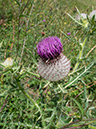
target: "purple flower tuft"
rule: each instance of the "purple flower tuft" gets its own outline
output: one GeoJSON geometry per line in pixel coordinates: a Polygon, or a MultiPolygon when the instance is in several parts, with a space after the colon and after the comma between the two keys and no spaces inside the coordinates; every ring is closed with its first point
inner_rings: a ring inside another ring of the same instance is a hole
{"type": "Polygon", "coordinates": [[[70,31],[69,33],[68,31],[67,35],[71,35],[70,31]]]}
{"type": "Polygon", "coordinates": [[[61,52],[63,47],[59,38],[57,37],[51,36],[53,37],[49,37],[45,38],[38,43],[37,48],[37,52],[42,59],[46,61],[46,60],[50,59],[49,60],[56,58],[59,54],[60,55],[61,52]]]}
{"type": "Polygon", "coordinates": [[[43,20],[43,22],[46,22],[46,20],[43,20]]]}

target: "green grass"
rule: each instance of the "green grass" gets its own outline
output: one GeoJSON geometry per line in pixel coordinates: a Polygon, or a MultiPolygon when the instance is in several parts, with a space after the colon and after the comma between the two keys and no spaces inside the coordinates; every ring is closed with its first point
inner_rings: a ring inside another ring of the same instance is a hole
{"type": "Polygon", "coordinates": [[[0,128],[5,129],[24,129],[59,129],[57,128],[66,129],[71,129],[71,127],[76,128],[76,126],[83,129],[89,129],[96,128],[96,66],[96,62],[94,63],[96,59],[96,32],[90,36],[86,43],[84,47],[82,59],[78,59],[79,52],[81,51],[80,43],[83,43],[88,34],[88,30],[82,28],[78,31],[76,27],[76,23],[65,13],[68,13],[75,18],[78,14],[75,7],[77,7],[81,13],[85,13],[89,14],[92,9],[96,9],[96,0],[73,0],[75,1],[67,0],[53,0],[55,1],[47,0],[21,0],[21,4],[19,0],[4,0],[6,1],[1,0],[0,3],[0,60],[0,64],[8,57],[14,58],[14,66],[15,72],[11,70],[4,70],[0,65],[0,128]],[[38,74],[37,69],[37,65],[39,58],[36,50],[36,46],[40,40],[49,36],[58,36],[61,40],[64,49],[63,53],[70,59],[72,69],[67,77],[60,81],[56,82],[50,82],[41,78],[38,74]],[[68,32],[72,32],[70,36],[65,36],[68,32]],[[77,63],[79,64],[75,72],[74,69],[77,63]],[[20,73],[21,69],[23,70],[23,74],[20,73]],[[45,20],[45,22],[42,21],[45,20]]]}

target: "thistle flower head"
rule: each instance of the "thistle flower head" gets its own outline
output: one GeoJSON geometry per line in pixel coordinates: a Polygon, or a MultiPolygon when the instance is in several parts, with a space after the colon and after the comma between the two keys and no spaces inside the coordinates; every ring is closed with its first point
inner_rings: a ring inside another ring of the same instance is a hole
{"type": "Polygon", "coordinates": [[[51,81],[57,81],[63,79],[65,77],[66,77],[70,70],[70,61],[67,59],[68,58],[61,53],[63,47],[59,38],[57,37],[55,37],[51,36],[53,37],[49,37],[42,39],[44,40],[41,40],[37,46],[37,51],[40,57],[41,57],[38,63],[38,68],[37,66],[38,72],[44,79],[51,81]]]}
{"type": "Polygon", "coordinates": [[[60,55],[61,52],[63,47],[59,38],[57,37],[51,36],[53,37],[49,37],[45,38],[38,43],[37,48],[37,52],[42,59],[46,61],[47,60],[56,58],[59,54],[60,55]]]}
{"type": "Polygon", "coordinates": [[[89,17],[89,19],[92,19],[93,16],[95,16],[95,22],[96,20],[96,10],[92,10],[94,11],[90,12],[89,17]]]}

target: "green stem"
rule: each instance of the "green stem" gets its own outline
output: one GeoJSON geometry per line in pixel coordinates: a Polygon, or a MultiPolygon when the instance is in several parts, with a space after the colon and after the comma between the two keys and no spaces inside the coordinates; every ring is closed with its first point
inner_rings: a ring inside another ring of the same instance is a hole
{"type": "Polygon", "coordinates": [[[62,86],[59,84],[57,84],[57,85],[61,91],[62,93],[66,93],[66,91],[64,91],[62,86]]]}
{"type": "MultiPolygon", "coordinates": [[[[83,85],[84,83],[84,93],[85,105],[85,110],[86,110],[88,106],[87,95],[86,86],[84,81],[82,80],[83,85]]],[[[89,119],[89,111],[87,111],[86,114],[89,119]]]]}
{"type": "Polygon", "coordinates": [[[91,65],[90,65],[80,74],[76,77],[75,76],[75,80],[74,78],[71,82],[69,81],[63,89],[64,90],[65,89],[74,83],[87,72],[95,63],[96,62],[92,62],[91,65]]]}
{"type": "Polygon", "coordinates": [[[87,108],[86,109],[83,116],[85,115],[88,110],[92,105],[96,99],[95,96],[94,98],[87,108]]]}
{"type": "Polygon", "coordinates": [[[26,71],[27,73],[37,77],[40,77],[40,75],[32,72],[26,71]]]}
{"type": "Polygon", "coordinates": [[[27,94],[21,86],[20,81],[16,80],[17,84],[19,88],[22,92],[34,105],[35,106],[36,106],[40,113],[42,118],[42,126],[45,127],[46,126],[44,120],[43,114],[38,104],[33,100],[29,94],[27,94]]]}
{"type": "Polygon", "coordinates": [[[81,122],[84,121],[86,122],[87,121],[92,121],[92,123],[96,121],[96,118],[91,118],[93,119],[82,119],[82,121],[81,120],[77,120],[66,125],[58,129],[64,129],[68,127],[81,122]]]}
{"type": "Polygon", "coordinates": [[[85,44],[88,38],[87,36],[81,46],[82,47],[79,54],[78,60],[73,70],[74,73],[75,71],[78,67],[79,65],[79,61],[82,59],[83,51],[85,44]]]}
{"type": "Polygon", "coordinates": [[[70,18],[78,24],[82,26],[84,25],[82,23],[78,21],[70,15],[71,14],[66,13],[70,18]]]}

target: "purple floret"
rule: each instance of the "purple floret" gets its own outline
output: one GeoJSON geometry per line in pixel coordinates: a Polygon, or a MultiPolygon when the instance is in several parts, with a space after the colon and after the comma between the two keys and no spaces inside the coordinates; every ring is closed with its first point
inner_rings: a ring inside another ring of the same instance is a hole
{"type": "Polygon", "coordinates": [[[43,20],[43,22],[46,22],[46,20],[43,20]]]}
{"type": "Polygon", "coordinates": [[[70,31],[69,33],[68,31],[67,35],[71,35],[70,31]]]}
{"type": "Polygon", "coordinates": [[[37,48],[37,52],[42,59],[46,61],[46,60],[51,59],[49,60],[56,58],[59,54],[60,56],[61,50],[62,52],[63,47],[59,38],[57,37],[51,36],[53,37],[48,37],[43,39],[38,43],[37,48]]]}

